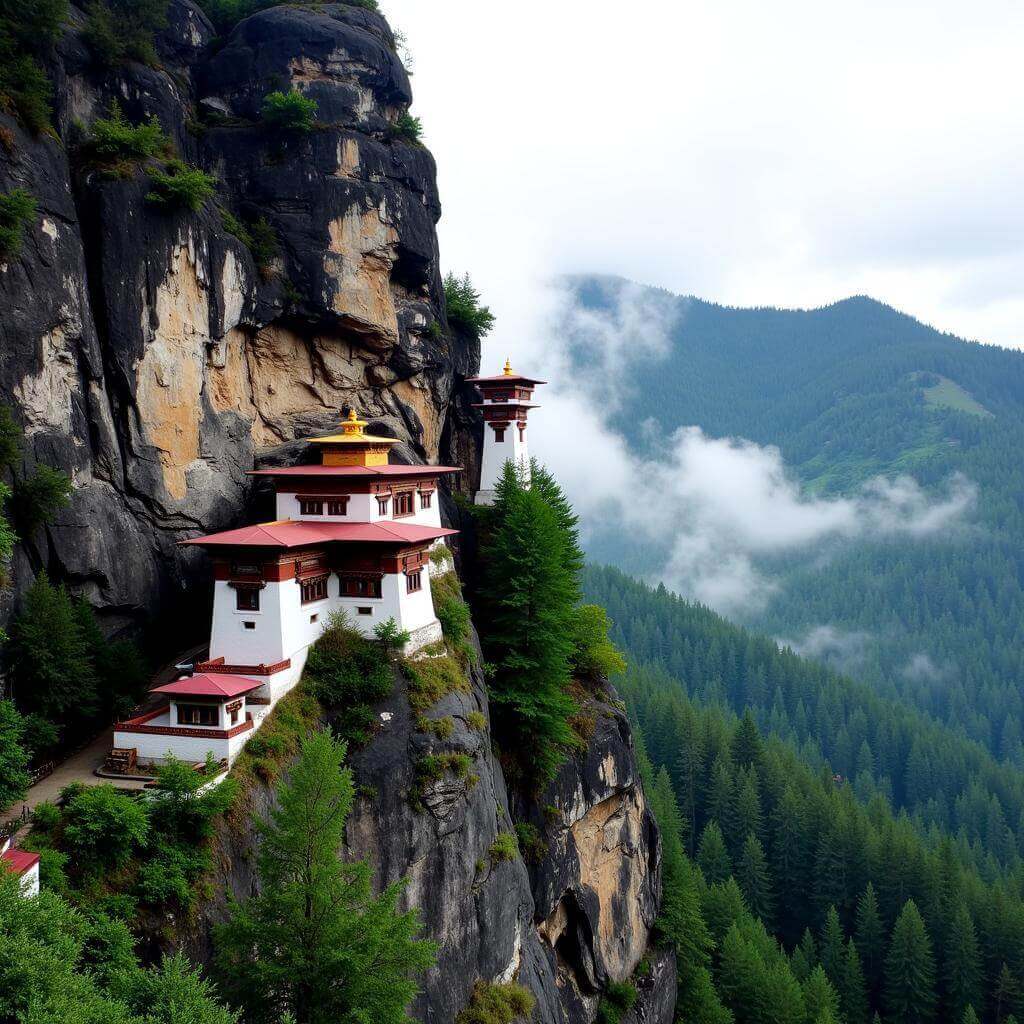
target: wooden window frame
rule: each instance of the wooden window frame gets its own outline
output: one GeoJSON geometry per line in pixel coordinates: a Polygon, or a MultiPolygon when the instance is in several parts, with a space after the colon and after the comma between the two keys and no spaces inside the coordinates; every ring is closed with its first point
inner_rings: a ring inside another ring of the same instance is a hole
{"type": "Polygon", "coordinates": [[[343,574],[339,574],[340,596],[349,598],[382,599],[382,578],[362,577],[343,574]]]}
{"type": "Polygon", "coordinates": [[[494,427],[495,443],[504,443],[505,437],[506,427],[494,427]]]}
{"type": "Polygon", "coordinates": [[[390,495],[383,496],[377,495],[378,509],[378,513],[381,515],[388,515],[390,498],[390,495]]]}
{"type": "Polygon", "coordinates": [[[349,496],[343,496],[343,497],[327,499],[327,514],[334,516],[342,516],[347,515],[347,511],[349,502],[349,496]]]}
{"type": "Polygon", "coordinates": [[[406,572],[406,577],[407,593],[414,593],[419,592],[423,589],[422,578],[422,568],[406,572]]]}
{"type": "Polygon", "coordinates": [[[403,518],[411,516],[415,514],[415,503],[412,491],[400,491],[395,494],[393,500],[393,518],[403,518]]]}
{"type": "Polygon", "coordinates": [[[325,574],[300,581],[300,590],[301,604],[306,605],[327,599],[328,595],[328,584],[329,576],[325,574]]]}
{"type": "Polygon", "coordinates": [[[236,598],[236,610],[246,612],[260,612],[260,592],[261,588],[257,586],[235,586],[236,598]],[[250,603],[245,603],[247,599],[250,603]]]}
{"type": "Polygon", "coordinates": [[[194,704],[185,704],[177,703],[176,708],[178,725],[215,727],[219,727],[219,710],[217,705],[194,704]],[[203,718],[213,718],[209,721],[202,721],[203,718]]]}
{"type": "Polygon", "coordinates": [[[420,491],[420,509],[428,509],[432,507],[432,503],[433,491],[420,491]]]}
{"type": "Polygon", "coordinates": [[[322,499],[300,499],[300,515],[319,516],[323,516],[323,511],[324,503],[322,499]]]}

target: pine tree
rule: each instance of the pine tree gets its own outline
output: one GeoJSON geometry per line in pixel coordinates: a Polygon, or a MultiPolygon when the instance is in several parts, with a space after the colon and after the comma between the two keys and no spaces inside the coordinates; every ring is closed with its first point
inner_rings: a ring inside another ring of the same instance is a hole
{"type": "Polygon", "coordinates": [[[763,750],[761,736],[751,711],[748,707],[744,712],[733,737],[731,752],[733,762],[737,767],[745,769],[752,767],[759,768],[762,762],[763,750]]]}
{"type": "Polygon", "coordinates": [[[298,1024],[357,1024],[368,1019],[388,1024],[407,1024],[406,1007],[416,992],[415,976],[434,964],[434,945],[414,938],[420,927],[415,911],[402,914],[396,908],[402,885],[391,884],[377,897],[372,896],[370,867],[364,862],[344,863],[338,858],[354,793],[351,771],[343,767],[345,747],[321,731],[306,739],[289,780],[278,786],[278,802],[262,832],[259,860],[261,893],[242,905],[234,904],[232,919],[215,931],[218,972],[224,988],[252,1024],[275,1024],[290,1013],[298,1024]]]}
{"type": "Polygon", "coordinates": [[[961,1020],[963,1024],[979,1024],[977,1015],[972,1005],[968,1005],[964,1011],[961,1020]]]}
{"type": "Polygon", "coordinates": [[[959,904],[954,911],[944,949],[943,979],[949,1017],[954,1020],[964,1015],[969,1007],[983,1005],[981,954],[971,914],[963,904],[959,904]]]}
{"type": "Polygon", "coordinates": [[[774,895],[769,871],[761,844],[752,832],[746,838],[736,865],[735,876],[743,894],[747,906],[751,913],[765,924],[766,928],[771,928],[774,909],[774,895]]]}
{"type": "Polygon", "coordinates": [[[557,512],[547,504],[540,489],[525,489],[510,461],[497,486],[491,520],[492,528],[483,545],[484,586],[481,599],[483,638],[488,659],[495,667],[490,689],[499,736],[509,751],[529,751],[522,767],[539,783],[551,779],[575,739],[568,721],[578,708],[568,691],[573,643],[573,622],[579,590],[578,579],[568,567],[573,561],[572,542],[557,512]]]}
{"type": "Polygon", "coordinates": [[[843,1017],[847,1024],[867,1024],[869,1013],[868,993],[859,955],[852,939],[847,944],[842,979],[840,986],[840,999],[843,1017]]]}
{"type": "Polygon", "coordinates": [[[896,920],[885,965],[885,1005],[889,1016],[894,1020],[911,1024],[933,1020],[936,1000],[935,985],[935,967],[931,943],[923,920],[913,900],[908,900],[896,920]]]}
{"type": "Polygon", "coordinates": [[[885,954],[886,930],[882,920],[873,884],[869,881],[858,901],[855,921],[854,938],[870,993],[876,993],[881,983],[885,954]]]}
{"type": "Polygon", "coordinates": [[[706,880],[709,885],[725,882],[732,873],[732,866],[721,831],[717,823],[713,821],[704,829],[698,846],[697,861],[706,880]]]}
{"type": "Polygon", "coordinates": [[[845,938],[836,907],[830,906],[827,913],[822,931],[819,947],[820,962],[827,976],[834,986],[839,988],[843,974],[845,959],[845,938]]]}
{"type": "Polygon", "coordinates": [[[15,801],[24,798],[30,781],[27,769],[28,757],[22,743],[24,730],[23,720],[12,702],[0,699],[0,811],[4,811],[15,801]]]}
{"type": "Polygon", "coordinates": [[[996,1021],[1003,1021],[1005,1016],[1007,1022],[1017,1008],[1021,993],[1020,986],[1014,974],[1005,962],[1002,962],[992,995],[992,999],[995,1009],[996,1021]]]}
{"type": "Polygon", "coordinates": [[[819,963],[815,941],[810,929],[806,928],[800,943],[794,950],[791,959],[791,967],[796,978],[802,983],[807,979],[819,963]]]}
{"type": "Polygon", "coordinates": [[[805,1006],[805,1021],[809,1024],[816,1024],[824,1018],[838,1022],[840,1014],[840,1002],[838,994],[821,966],[817,966],[802,985],[803,998],[805,1006]]]}

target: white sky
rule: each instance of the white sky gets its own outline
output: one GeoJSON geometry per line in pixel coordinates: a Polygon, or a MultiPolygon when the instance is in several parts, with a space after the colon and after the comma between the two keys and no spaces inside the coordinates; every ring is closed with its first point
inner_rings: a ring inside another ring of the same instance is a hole
{"type": "Polygon", "coordinates": [[[521,322],[533,282],[565,272],[605,271],[731,305],[817,306],[856,293],[869,293],[938,327],[971,338],[1024,348],[1024,5],[1017,0],[889,0],[844,4],[805,0],[697,0],[691,3],[554,0],[535,5],[465,0],[381,0],[385,14],[406,35],[413,60],[415,107],[440,168],[442,261],[445,269],[470,270],[501,324],[484,365],[520,351],[521,322]]]}

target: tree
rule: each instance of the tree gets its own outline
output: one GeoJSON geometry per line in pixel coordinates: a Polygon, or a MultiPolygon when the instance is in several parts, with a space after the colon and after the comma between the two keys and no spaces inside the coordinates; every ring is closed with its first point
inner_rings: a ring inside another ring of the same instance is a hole
{"type": "Polygon", "coordinates": [[[836,907],[830,906],[825,919],[819,946],[821,964],[830,981],[838,988],[841,981],[845,959],[845,938],[836,907]]]}
{"type": "Polygon", "coordinates": [[[965,1014],[968,1009],[974,1006],[983,1006],[982,969],[980,950],[971,914],[963,904],[959,904],[953,914],[947,938],[944,945],[943,972],[944,989],[950,1018],[956,1019],[965,1014]]]}
{"type": "Polygon", "coordinates": [[[507,463],[497,486],[492,528],[483,546],[484,585],[482,599],[483,640],[488,659],[495,667],[489,692],[497,710],[499,733],[509,750],[529,750],[530,764],[524,767],[539,783],[552,777],[575,740],[568,720],[578,709],[568,690],[573,643],[572,629],[579,583],[568,567],[570,539],[557,511],[548,504],[540,490],[526,489],[511,463],[507,463]]]}
{"type": "Polygon", "coordinates": [[[760,842],[754,834],[750,833],[745,840],[736,866],[735,875],[749,910],[764,923],[767,928],[771,926],[774,910],[774,894],[768,867],[760,842]]]}
{"type": "Polygon", "coordinates": [[[489,308],[480,302],[480,294],[474,287],[468,273],[459,279],[454,273],[449,272],[444,279],[447,321],[458,330],[462,330],[477,342],[491,332],[496,318],[489,308]]]}
{"type": "Polygon", "coordinates": [[[417,990],[414,978],[434,963],[434,944],[414,938],[420,928],[416,911],[401,914],[396,910],[403,883],[390,884],[378,897],[371,894],[371,870],[365,862],[343,863],[338,856],[344,840],[344,824],[355,797],[351,771],[343,766],[346,746],[320,731],[305,739],[289,780],[278,785],[278,803],[266,824],[257,824],[263,837],[258,860],[262,892],[243,904],[233,904],[231,921],[215,930],[216,963],[223,989],[244,1011],[247,1022],[275,1024],[287,1013],[299,1024],[355,1024],[369,1019],[386,1024],[405,1024],[405,1008],[417,990]]]}
{"type": "Polygon", "coordinates": [[[28,756],[23,744],[24,723],[13,703],[6,700],[0,700],[0,811],[5,810],[18,800],[24,797],[30,782],[27,769],[28,763],[28,756]]]}
{"type": "Polygon", "coordinates": [[[751,711],[748,707],[744,712],[733,738],[732,747],[732,757],[735,764],[740,768],[759,767],[762,759],[762,744],[759,731],[751,711]]]}
{"type": "Polygon", "coordinates": [[[152,65],[158,61],[154,41],[154,34],[167,25],[167,0],[90,0],[85,37],[98,61],[108,67],[129,60],[133,60],[152,65]]]}
{"type": "Polygon", "coordinates": [[[149,821],[145,805],[106,783],[98,786],[80,787],[72,791],[67,801],[64,816],[64,838],[67,848],[74,851],[76,864],[88,873],[123,866],[146,841],[149,831],[149,821]]]}
{"type": "Polygon", "coordinates": [[[910,1024],[933,1020],[936,1002],[935,983],[935,967],[931,943],[923,920],[913,900],[907,900],[895,923],[885,966],[885,1004],[888,1014],[892,1019],[910,1024]]]}
{"type": "Polygon", "coordinates": [[[808,1024],[817,1024],[823,1019],[839,1022],[840,1016],[840,999],[832,983],[821,966],[819,964],[802,985],[802,989],[806,1013],[805,1020],[808,1024]]]}
{"type": "Polygon", "coordinates": [[[703,874],[709,885],[725,882],[732,873],[732,866],[720,828],[716,821],[711,821],[703,832],[698,846],[697,861],[703,874]]]}
{"type": "Polygon", "coordinates": [[[852,939],[847,944],[841,982],[839,986],[842,1015],[847,1024],[867,1024],[869,1013],[868,993],[859,955],[852,939]]]}
{"type": "Polygon", "coordinates": [[[45,464],[39,464],[32,475],[18,481],[14,488],[13,504],[15,525],[21,536],[29,537],[41,526],[51,521],[58,511],[68,506],[73,483],[66,474],[45,464]]]}
{"type": "Polygon", "coordinates": [[[318,105],[316,101],[306,97],[299,90],[293,89],[287,93],[276,91],[270,93],[264,98],[261,110],[262,121],[268,126],[283,131],[288,131],[306,134],[314,129],[318,105]]]}
{"type": "Polygon", "coordinates": [[[886,930],[880,912],[877,898],[873,884],[869,881],[857,904],[854,933],[854,939],[870,991],[877,991],[881,981],[885,955],[886,930]]]}

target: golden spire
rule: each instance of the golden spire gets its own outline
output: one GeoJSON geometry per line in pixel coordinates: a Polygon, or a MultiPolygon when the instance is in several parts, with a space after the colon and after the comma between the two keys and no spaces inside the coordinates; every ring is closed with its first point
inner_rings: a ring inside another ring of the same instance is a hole
{"type": "Polygon", "coordinates": [[[352,407],[347,417],[343,419],[341,425],[343,435],[348,438],[357,438],[364,436],[364,429],[368,424],[358,418],[355,408],[352,407]]]}
{"type": "Polygon", "coordinates": [[[506,358],[506,360],[503,372],[504,376],[514,376],[513,371],[511,365],[510,358],[506,358]]]}

